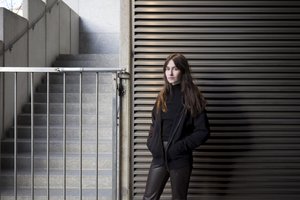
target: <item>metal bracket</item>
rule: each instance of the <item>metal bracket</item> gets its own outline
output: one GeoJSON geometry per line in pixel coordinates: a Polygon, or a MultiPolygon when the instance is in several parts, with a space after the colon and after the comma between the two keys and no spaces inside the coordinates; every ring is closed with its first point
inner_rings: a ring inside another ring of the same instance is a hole
{"type": "Polygon", "coordinates": [[[122,80],[125,79],[127,80],[130,79],[130,75],[129,73],[125,71],[125,69],[121,71],[120,71],[117,76],[118,76],[119,80],[119,82],[117,86],[117,89],[120,97],[124,96],[126,92],[126,91],[122,83],[122,80]]]}

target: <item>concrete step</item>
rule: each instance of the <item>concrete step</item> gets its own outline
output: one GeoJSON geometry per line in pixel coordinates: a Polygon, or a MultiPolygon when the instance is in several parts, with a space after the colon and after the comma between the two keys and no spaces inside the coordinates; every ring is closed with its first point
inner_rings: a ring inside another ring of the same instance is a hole
{"type": "Polygon", "coordinates": [[[56,60],[53,64],[52,66],[55,67],[78,67],[82,68],[87,67],[104,68],[119,68],[118,63],[118,61],[112,60],[104,60],[106,61],[100,60],[92,60],[94,61],[88,60],[79,60],[75,61],[75,60],[70,61],[66,60],[56,60]]]}
{"type": "MultiPolygon", "coordinates": [[[[82,82],[83,84],[94,83],[95,85],[96,81],[96,73],[94,72],[82,72],[82,82]]],[[[113,77],[112,73],[99,73],[98,78],[98,83],[101,84],[112,84],[113,78],[113,77]]],[[[50,74],[50,81],[49,79],[50,84],[55,83],[53,84],[63,83],[63,74],[59,73],[54,73],[50,74]]],[[[67,74],[66,75],[66,83],[77,83],[78,85],[80,77],[79,74],[80,73],[69,73],[67,74]]],[[[44,83],[46,83],[46,77],[44,77],[42,81],[44,83]]]]}
{"type": "Polygon", "coordinates": [[[119,54],[60,54],[57,59],[58,60],[98,60],[113,59],[117,59],[119,58],[119,54]]]}
{"type": "MultiPolygon", "coordinates": [[[[30,153],[31,151],[31,143],[30,139],[18,139],[17,142],[17,152],[20,153],[30,153]]],[[[50,153],[60,153],[64,152],[64,144],[62,140],[51,140],[49,143],[49,148],[50,153]]],[[[14,149],[14,140],[12,139],[6,139],[2,141],[1,146],[1,153],[12,154],[13,157],[14,149]]],[[[66,152],[69,153],[80,153],[80,142],[77,140],[67,140],[66,143],[66,152]]],[[[35,139],[34,142],[34,153],[43,153],[47,152],[47,141],[43,139],[35,139]]],[[[83,141],[82,146],[82,153],[95,153],[96,151],[97,144],[96,143],[96,139],[92,141],[83,141]]],[[[112,136],[110,135],[106,135],[108,136],[103,137],[103,139],[108,140],[112,140],[112,136]]],[[[107,146],[102,145],[98,142],[98,147],[99,149],[104,147],[107,148],[107,146]]],[[[112,145],[111,141],[109,144],[112,145]]]]}
{"type": "MultiPolygon", "coordinates": [[[[47,194],[47,189],[35,189],[35,192],[34,199],[37,200],[66,200],[63,195],[63,189],[54,189],[50,188],[50,192],[49,199],[48,199],[47,194]]],[[[112,193],[112,189],[110,188],[104,189],[98,189],[98,199],[105,200],[112,200],[113,198],[112,193]]],[[[1,195],[0,199],[3,200],[15,200],[14,194],[14,190],[11,188],[4,188],[1,192],[1,187],[0,189],[1,195]]],[[[32,200],[31,193],[31,189],[24,189],[20,188],[22,189],[18,189],[18,193],[17,200],[32,200]]],[[[83,189],[82,192],[82,200],[95,200],[96,196],[96,189],[83,189]]],[[[67,189],[66,192],[66,196],[68,200],[80,200],[80,196],[79,189],[77,188],[75,189],[67,189]]]]}
{"type": "MultiPolygon", "coordinates": [[[[112,127],[100,124],[98,131],[99,143],[103,142],[105,144],[106,141],[105,138],[111,138],[112,132],[112,127]]],[[[61,140],[63,139],[64,131],[62,127],[49,126],[49,136],[50,140],[61,140]]],[[[97,132],[96,128],[88,127],[83,127],[82,130],[82,137],[83,141],[90,140],[96,140],[96,136],[97,132]]],[[[31,136],[31,127],[29,126],[18,126],[17,131],[17,137],[20,139],[29,139],[31,136]]],[[[66,136],[67,140],[78,140],[80,137],[80,129],[75,127],[67,127],[66,132],[66,136]]],[[[36,139],[45,139],[46,141],[47,135],[47,128],[44,126],[35,126],[33,130],[35,140],[36,139]]],[[[14,128],[11,128],[7,133],[7,138],[11,140],[14,136],[14,128]]]]}
{"type": "MultiPolygon", "coordinates": [[[[31,166],[31,157],[30,153],[19,153],[17,156],[17,168],[18,172],[30,174],[31,166]]],[[[51,153],[49,156],[49,169],[54,170],[63,170],[64,164],[63,156],[63,152],[59,153],[51,153]]],[[[68,152],[66,155],[66,170],[80,170],[80,153],[72,153],[68,152]]],[[[113,161],[111,153],[98,153],[98,170],[111,170],[113,161]]],[[[34,169],[40,172],[46,172],[47,166],[47,157],[46,153],[37,152],[39,153],[34,154],[34,169]]],[[[92,154],[93,153],[86,153],[82,155],[82,170],[96,170],[96,153],[92,154]]],[[[14,169],[14,157],[9,154],[3,154],[1,160],[1,169],[8,171],[14,169]]],[[[5,176],[5,173],[0,174],[5,176]]]]}
{"type": "MultiPolygon", "coordinates": [[[[107,102],[112,102],[112,100],[115,95],[112,91],[110,92],[105,92],[107,93],[101,92],[100,92],[98,97],[99,99],[99,101],[97,102],[101,103],[102,101],[107,102]]],[[[82,103],[96,103],[96,94],[94,93],[83,93],[82,96],[82,103]]],[[[49,102],[52,103],[63,103],[63,93],[50,93],[49,96],[49,102]]],[[[66,102],[69,103],[79,103],[79,97],[80,99],[79,93],[67,93],[66,96],[66,102]]],[[[35,93],[34,96],[34,102],[37,103],[46,103],[47,101],[47,94],[45,93],[35,93]]]]}
{"type": "MultiPolygon", "coordinates": [[[[61,84],[50,84],[49,88],[49,92],[52,93],[62,93],[63,91],[63,85],[61,84]]],[[[96,88],[94,84],[82,84],[82,93],[95,93],[96,88]]],[[[79,93],[79,84],[66,84],[66,93],[79,93]]],[[[109,93],[113,90],[111,84],[103,84],[99,85],[99,90],[103,92],[104,93],[109,93]]],[[[36,92],[41,92],[46,93],[47,89],[47,85],[46,84],[42,84],[37,87],[36,92]]]]}
{"type": "MultiPolygon", "coordinates": [[[[83,189],[96,189],[96,170],[82,170],[82,185],[83,189]]],[[[80,187],[80,170],[66,170],[66,181],[67,181],[66,185],[68,189],[74,189],[80,187]]],[[[64,174],[63,170],[51,170],[49,176],[51,189],[58,189],[63,188],[63,180],[64,174]]],[[[98,178],[99,188],[111,189],[112,175],[112,170],[98,170],[98,178]]],[[[34,185],[36,189],[47,189],[47,183],[48,177],[46,172],[35,171],[34,174],[35,175],[34,180],[34,185]]],[[[31,173],[21,173],[17,174],[17,184],[18,188],[27,189],[31,189],[31,173]]],[[[6,173],[1,175],[1,181],[2,183],[1,188],[5,188],[8,189],[14,186],[14,181],[13,177],[14,177],[13,171],[9,172],[6,171],[6,173]]]]}
{"type": "MultiPolygon", "coordinates": [[[[96,114],[83,114],[82,117],[81,121],[83,126],[87,126],[96,127],[97,123],[97,121],[96,123],[97,118],[96,114]]],[[[66,117],[66,125],[69,126],[75,127],[79,127],[80,120],[80,116],[78,115],[72,114],[68,114],[64,117],[66,117]]],[[[52,126],[63,126],[63,122],[64,118],[62,114],[51,114],[49,118],[49,125],[52,126]]],[[[27,125],[27,126],[31,125],[31,115],[29,114],[23,113],[18,116],[18,122],[17,120],[18,125],[27,125]]],[[[43,125],[46,126],[47,120],[47,115],[45,114],[35,114],[34,117],[34,125],[41,126],[43,125]]],[[[112,113],[108,114],[98,115],[98,123],[106,124],[108,126],[112,126],[112,113]]]]}
{"type": "Polygon", "coordinates": [[[119,58],[118,54],[81,54],[79,55],[62,55],[58,57],[58,58],[53,64],[54,67],[89,67],[118,68],[119,66],[119,58]]]}
{"type": "MultiPolygon", "coordinates": [[[[100,99],[99,98],[98,109],[98,114],[101,115],[105,115],[112,114],[113,108],[112,99],[110,99],[108,95],[106,98],[100,99]]],[[[96,111],[96,102],[87,102],[88,100],[87,98],[86,102],[82,103],[81,107],[82,109],[82,114],[85,115],[97,114],[96,111]]],[[[78,103],[72,103],[66,102],[66,114],[74,114],[79,115],[80,111],[80,104],[78,103]]],[[[49,111],[51,117],[51,114],[63,114],[64,104],[62,103],[50,103],[49,106],[49,111]]],[[[34,114],[46,114],[47,112],[47,104],[45,103],[34,103],[34,114]]],[[[30,114],[31,112],[31,105],[32,104],[28,103],[24,105],[23,110],[23,114],[30,114]]],[[[89,99],[92,100],[94,99],[89,99]]]]}

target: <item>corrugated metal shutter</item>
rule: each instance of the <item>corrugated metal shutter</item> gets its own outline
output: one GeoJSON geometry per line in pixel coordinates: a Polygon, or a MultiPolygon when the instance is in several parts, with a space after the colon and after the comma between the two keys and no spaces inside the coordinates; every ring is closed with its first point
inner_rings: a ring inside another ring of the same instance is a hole
{"type": "MultiPolygon", "coordinates": [[[[171,52],[183,52],[189,60],[192,67],[193,75],[208,101],[208,112],[211,125],[212,135],[208,142],[194,153],[194,168],[190,184],[189,199],[255,199],[259,200],[266,199],[300,199],[300,66],[300,1],[247,1],[237,0],[209,1],[193,0],[189,1],[179,0],[152,1],[133,0],[133,118],[133,199],[142,199],[151,157],[145,145],[150,123],[150,111],[153,106],[155,98],[162,85],[162,66],[165,59],[171,52]]],[[[169,182],[163,194],[162,199],[170,199],[171,193],[169,182]]]]}

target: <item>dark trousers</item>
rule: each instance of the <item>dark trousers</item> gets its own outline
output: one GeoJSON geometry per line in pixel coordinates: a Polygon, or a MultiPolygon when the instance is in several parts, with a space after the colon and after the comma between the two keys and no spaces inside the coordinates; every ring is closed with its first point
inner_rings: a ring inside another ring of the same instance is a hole
{"type": "MultiPolygon", "coordinates": [[[[143,200],[159,200],[160,197],[169,178],[170,178],[171,183],[172,195],[172,200],[186,200],[192,168],[192,167],[188,166],[183,168],[167,170],[166,166],[158,166],[152,163],[151,164],[149,171],[145,192],[143,200]]],[[[163,143],[164,149],[166,149],[167,143],[165,140],[163,143]]]]}
{"type": "Polygon", "coordinates": [[[165,166],[156,166],[152,163],[149,172],[146,187],[144,196],[143,200],[159,200],[159,199],[168,180],[170,176],[172,195],[172,199],[175,200],[185,200],[187,199],[187,195],[190,178],[191,172],[191,167],[187,167],[178,169],[175,169],[168,171],[165,166]]]}

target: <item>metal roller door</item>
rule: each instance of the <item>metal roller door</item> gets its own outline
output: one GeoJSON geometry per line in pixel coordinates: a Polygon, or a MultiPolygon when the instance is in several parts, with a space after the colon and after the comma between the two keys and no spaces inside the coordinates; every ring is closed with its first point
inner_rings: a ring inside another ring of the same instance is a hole
{"type": "MultiPolygon", "coordinates": [[[[150,123],[150,112],[153,106],[156,96],[162,85],[162,66],[165,59],[171,52],[181,52],[189,59],[192,69],[193,75],[208,101],[208,114],[211,126],[211,138],[194,153],[194,168],[191,179],[189,193],[189,199],[217,200],[221,199],[240,200],[252,199],[263,200],[270,199],[287,200],[300,199],[300,63],[300,1],[278,1],[262,0],[258,1],[226,0],[218,1],[186,0],[132,0],[133,30],[133,128],[132,139],[133,143],[132,158],[132,191],[133,199],[142,199],[151,157],[145,145],[150,123]]],[[[168,182],[161,199],[170,199],[171,193],[170,185],[168,182]]]]}

